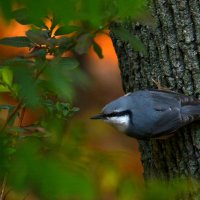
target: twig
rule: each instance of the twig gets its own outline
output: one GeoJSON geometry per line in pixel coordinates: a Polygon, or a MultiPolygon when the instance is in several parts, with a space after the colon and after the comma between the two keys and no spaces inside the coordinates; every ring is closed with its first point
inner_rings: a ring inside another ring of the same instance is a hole
{"type": "Polygon", "coordinates": [[[4,131],[9,123],[13,118],[17,112],[18,112],[22,105],[22,101],[20,101],[14,110],[8,117],[5,123],[1,129],[0,132],[1,133],[4,131]]]}
{"type": "Polygon", "coordinates": [[[6,199],[8,195],[11,191],[11,189],[9,189],[5,194],[3,198],[3,200],[7,200],[6,199]]]}
{"type": "Polygon", "coordinates": [[[12,92],[17,99],[17,94],[15,90],[13,90],[13,88],[8,84],[2,81],[0,81],[0,85],[1,85],[8,88],[8,90],[10,90],[11,94],[12,92]]]}
{"type": "Polygon", "coordinates": [[[35,81],[37,81],[37,80],[44,70],[46,68],[47,60],[45,60],[44,63],[41,68],[36,74],[35,77],[35,81]]]}
{"type": "Polygon", "coordinates": [[[24,117],[26,109],[24,105],[22,108],[22,109],[19,119],[19,127],[22,127],[22,124],[24,117]]]}
{"type": "MultiPolygon", "coordinates": [[[[10,115],[1,129],[0,132],[1,133],[5,130],[10,121],[12,120],[16,113],[20,110],[23,103],[22,100],[18,103],[18,104],[15,109],[10,115]]],[[[37,73],[35,77],[35,81],[37,80],[45,68],[46,66],[46,60],[43,65],[41,70],[37,73]]],[[[22,116],[20,116],[20,127],[22,124],[24,112],[25,110],[23,111],[22,109],[22,116]]],[[[24,110],[25,108],[24,106],[23,108],[24,110]]]]}
{"type": "Polygon", "coordinates": [[[1,192],[0,196],[0,200],[3,200],[4,193],[7,179],[7,176],[5,175],[3,180],[1,192]]]}

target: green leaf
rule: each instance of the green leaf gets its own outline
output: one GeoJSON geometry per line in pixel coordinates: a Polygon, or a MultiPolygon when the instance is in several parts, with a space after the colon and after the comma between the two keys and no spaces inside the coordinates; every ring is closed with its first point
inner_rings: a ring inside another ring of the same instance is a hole
{"type": "Polygon", "coordinates": [[[0,85],[0,92],[9,92],[10,91],[7,86],[0,85]]]}
{"type": "Polygon", "coordinates": [[[56,30],[55,34],[56,36],[59,35],[63,35],[72,33],[79,30],[81,28],[77,26],[61,26],[56,30]]]}
{"type": "Polygon", "coordinates": [[[87,53],[90,46],[91,46],[92,42],[92,35],[89,33],[87,33],[81,36],[77,39],[77,43],[74,49],[79,55],[81,55],[87,53]]]}
{"type": "Polygon", "coordinates": [[[117,27],[119,28],[112,28],[112,30],[116,36],[118,36],[122,41],[130,43],[135,51],[138,51],[143,53],[146,54],[146,49],[144,45],[138,37],[132,34],[126,29],[122,27],[117,27]]]}
{"type": "Polygon", "coordinates": [[[44,58],[46,54],[46,50],[44,49],[36,49],[36,48],[27,55],[30,57],[34,57],[35,58],[39,57],[40,58],[44,58]]]}
{"type": "Polygon", "coordinates": [[[12,141],[11,142],[12,138],[11,137],[5,134],[2,134],[1,132],[0,139],[0,150],[1,148],[0,155],[1,159],[0,160],[0,179],[2,180],[3,175],[5,178],[5,174],[8,170],[10,166],[10,161],[9,157],[10,158],[7,151],[7,148],[11,148],[8,146],[10,146],[12,141]]]}
{"type": "Polygon", "coordinates": [[[4,81],[7,85],[11,86],[13,81],[13,73],[7,66],[5,69],[4,67],[1,71],[2,77],[3,83],[4,81]]]}
{"type": "Polygon", "coordinates": [[[3,67],[5,68],[0,69],[0,75],[1,79],[0,88],[0,92],[9,92],[11,90],[13,79],[13,74],[11,70],[7,67],[3,67]]]}
{"type": "Polygon", "coordinates": [[[40,199],[52,200],[59,199],[76,199],[87,200],[94,199],[94,191],[95,189],[90,181],[89,177],[85,176],[81,170],[73,170],[73,167],[63,166],[62,162],[52,156],[47,155],[43,156],[41,148],[39,144],[31,140],[31,142],[28,142],[18,147],[16,154],[15,159],[12,160],[10,171],[8,177],[8,183],[11,184],[13,189],[20,191],[34,190],[39,195],[40,199]]]}
{"type": "Polygon", "coordinates": [[[16,37],[8,37],[0,39],[0,44],[3,45],[18,47],[29,47],[31,46],[31,42],[27,37],[23,36],[18,36],[16,37]]]}
{"type": "Polygon", "coordinates": [[[102,9],[103,5],[105,1],[99,0],[94,0],[96,1],[90,0],[86,0],[81,4],[80,5],[80,9],[78,13],[76,13],[80,20],[85,21],[87,21],[90,26],[94,28],[96,28],[103,24],[104,12],[106,11],[102,9]]]}
{"type": "Polygon", "coordinates": [[[27,36],[32,42],[40,45],[48,43],[47,40],[49,38],[50,38],[49,34],[49,30],[43,30],[35,29],[33,30],[28,30],[26,33],[27,36]]]}
{"type": "Polygon", "coordinates": [[[12,68],[16,82],[19,88],[19,95],[27,106],[34,107],[38,105],[39,103],[39,99],[36,82],[35,82],[32,74],[31,73],[30,69],[27,68],[22,66],[17,66],[13,68],[12,68]]]}
{"type": "Polygon", "coordinates": [[[98,56],[98,57],[102,59],[104,57],[102,53],[102,49],[99,45],[99,44],[94,41],[93,42],[93,46],[94,50],[98,56]]]}
{"type": "Polygon", "coordinates": [[[0,7],[1,11],[0,11],[3,15],[3,17],[7,18],[5,19],[10,19],[12,15],[12,11],[10,10],[12,10],[12,6],[13,4],[11,3],[14,3],[10,1],[12,0],[7,0],[9,1],[0,1],[0,7]]]}
{"type": "Polygon", "coordinates": [[[60,97],[69,99],[71,100],[73,96],[74,93],[72,85],[69,80],[67,76],[67,67],[63,67],[62,65],[54,65],[54,61],[53,63],[52,61],[51,66],[50,66],[45,69],[44,73],[47,77],[47,86],[49,90],[60,97]]]}
{"type": "Polygon", "coordinates": [[[29,17],[28,10],[25,8],[20,8],[22,9],[18,9],[14,11],[13,12],[13,16],[17,22],[23,25],[26,25],[31,24],[30,15],[29,17]]]}
{"type": "Polygon", "coordinates": [[[16,149],[11,147],[9,147],[6,149],[6,153],[9,155],[11,155],[15,153],[16,151],[16,149]]]}
{"type": "MultiPolygon", "coordinates": [[[[46,26],[44,22],[43,21],[43,20],[37,18],[37,15],[34,16],[34,19],[30,14],[32,10],[31,9],[26,7],[27,8],[21,8],[13,11],[12,13],[12,17],[19,23],[23,25],[26,25],[33,24],[38,27],[42,28],[46,28],[46,26]]],[[[45,16],[45,13],[44,14],[45,16]]]]}
{"type": "Polygon", "coordinates": [[[29,59],[19,58],[21,57],[16,57],[11,59],[5,60],[5,64],[6,66],[10,66],[14,67],[17,66],[21,66],[21,65],[29,67],[33,65],[34,61],[29,59]]]}
{"type": "Polygon", "coordinates": [[[64,37],[58,37],[60,38],[56,39],[56,45],[60,46],[64,46],[68,44],[66,43],[69,43],[70,39],[66,37],[62,36],[64,37]]]}
{"type": "Polygon", "coordinates": [[[78,60],[77,60],[74,58],[67,57],[63,57],[61,58],[57,61],[56,62],[59,66],[63,67],[67,67],[67,69],[73,69],[79,66],[79,64],[78,60]]]}
{"type": "Polygon", "coordinates": [[[116,5],[118,9],[116,10],[118,11],[117,14],[121,19],[122,17],[122,19],[127,17],[128,16],[132,17],[136,17],[141,15],[145,13],[143,12],[147,9],[148,1],[146,0],[129,0],[123,1],[125,0],[116,0],[116,5]]]}

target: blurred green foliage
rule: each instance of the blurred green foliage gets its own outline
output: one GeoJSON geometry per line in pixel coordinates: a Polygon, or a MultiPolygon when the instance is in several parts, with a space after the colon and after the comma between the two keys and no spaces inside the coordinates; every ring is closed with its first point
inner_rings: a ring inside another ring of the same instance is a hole
{"type": "Polygon", "coordinates": [[[28,140],[20,142],[22,143],[18,149],[15,155],[15,160],[12,160],[10,164],[12,166],[9,173],[8,178],[9,184],[19,191],[30,191],[30,189],[36,193],[42,199],[60,199],[68,197],[68,198],[77,196],[81,195],[81,199],[92,199],[94,191],[92,184],[87,173],[83,174],[80,169],[72,168],[72,165],[59,158],[60,151],[51,153],[49,151],[52,151],[44,148],[48,148],[44,145],[42,141],[34,140],[28,140]]]}
{"type": "MultiPolygon", "coordinates": [[[[119,21],[124,19],[128,16],[133,18],[144,14],[146,7],[146,0],[140,0],[65,0],[56,1],[52,0],[35,1],[29,0],[1,0],[0,5],[0,10],[6,21],[13,19],[23,25],[30,25],[30,29],[22,36],[1,38],[0,44],[17,47],[26,47],[30,50],[27,55],[5,60],[0,63],[0,90],[1,94],[8,93],[15,99],[16,105],[10,104],[0,105],[0,111],[7,115],[0,122],[0,180],[2,184],[0,195],[2,199],[9,199],[10,190],[23,194],[30,193],[37,198],[50,200],[61,199],[101,199],[102,195],[99,188],[104,187],[109,188],[119,195],[119,199],[173,199],[182,188],[177,187],[166,190],[166,185],[158,184],[146,189],[142,186],[138,186],[133,179],[120,180],[114,167],[108,170],[112,164],[109,158],[96,152],[89,152],[84,144],[85,138],[85,132],[80,126],[74,127],[70,133],[66,131],[69,119],[80,110],[72,105],[76,86],[85,85],[88,77],[79,68],[80,63],[75,56],[85,54],[91,46],[100,58],[104,58],[101,47],[94,40],[96,34],[104,32],[112,21],[119,21]],[[27,108],[39,110],[41,114],[38,120],[28,125],[23,125],[24,112],[27,108]],[[95,165],[100,165],[102,156],[105,163],[100,167],[108,171],[100,179],[94,170],[95,165]],[[159,198],[164,194],[166,198],[159,198]]],[[[136,51],[145,51],[140,41],[124,29],[116,29],[114,33],[125,41],[130,43],[136,51]]]]}

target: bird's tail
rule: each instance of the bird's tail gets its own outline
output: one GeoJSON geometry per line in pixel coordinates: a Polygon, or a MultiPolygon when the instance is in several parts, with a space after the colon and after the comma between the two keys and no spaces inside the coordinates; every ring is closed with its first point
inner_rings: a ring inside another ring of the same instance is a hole
{"type": "Polygon", "coordinates": [[[200,119],[200,104],[196,104],[198,105],[189,105],[183,106],[181,111],[182,113],[183,114],[188,116],[188,117],[190,116],[195,118],[196,119],[200,119]]]}

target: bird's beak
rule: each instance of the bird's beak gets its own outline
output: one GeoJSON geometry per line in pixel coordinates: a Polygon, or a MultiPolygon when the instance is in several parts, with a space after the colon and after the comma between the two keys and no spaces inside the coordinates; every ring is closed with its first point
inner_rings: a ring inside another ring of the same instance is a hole
{"type": "Polygon", "coordinates": [[[94,116],[89,119],[96,119],[94,120],[99,119],[104,119],[105,118],[104,114],[100,113],[100,114],[94,116]]]}

